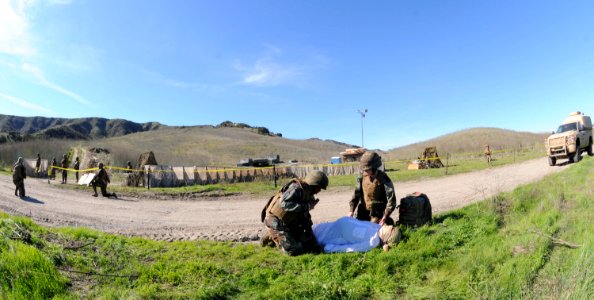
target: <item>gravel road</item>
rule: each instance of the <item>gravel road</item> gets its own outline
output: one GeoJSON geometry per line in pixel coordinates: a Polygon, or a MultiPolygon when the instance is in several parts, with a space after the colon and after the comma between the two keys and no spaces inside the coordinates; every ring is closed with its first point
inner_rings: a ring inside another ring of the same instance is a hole
{"type": "MultiPolygon", "coordinates": [[[[267,199],[244,196],[214,197],[195,198],[190,200],[176,199],[156,199],[149,196],[131,197],[125,196],[118,200],[91,196],[92,190],[87,191],[60,189],[56,188],[57,181],[50,184],[45,180],[34,178],[27,178],[25,182],[28,197],[24,200],[14,196],[14,185],[10,176],[0,175],[0,210],[15,215],[22,215],[30,217],[39,224],[49,226],[79,226],[92,228],[102,231],[130,236],[140,236],[158,240],[190,240],[203,239],[225,241],[256,241],[263,231],[263,226],[259,219],[260,212],[267,199]]],[[[398,199],[409,193],[417,191],[427,194],[431,201],[434,213],[455,209],[486,198],[501,192],[510,191],[518,186],[538,180],[546,175],[564,170],[568,165],[549,167],[546,158],[540,158],[521,163],[434,179],[394,183],[398,199]]],[[[321,201],[311,213],[315,223],[331,221],[347,214],[349,201],[352,194],[352,189],[336,188],[318,194],[321,201]]]]}

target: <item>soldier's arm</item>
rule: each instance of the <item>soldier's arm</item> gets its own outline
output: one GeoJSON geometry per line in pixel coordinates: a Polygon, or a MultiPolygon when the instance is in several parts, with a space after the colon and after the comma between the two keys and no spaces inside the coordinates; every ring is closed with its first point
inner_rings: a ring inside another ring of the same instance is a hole
{"type": "Polygon", "coordinates": [[[309,201],[303,201],[303,188],[299,184],[295,182],[290,185],[283,193],[281,197],[281,206],[285,211],[290,212],[304,212],[309,211],[309,201]]]}
{"type": "Polygon", "coordinates": [[[386,180],[384,183],[385,193],[386,193],[387,205],[384,214],[384,218],[389,217],[395,209],[397,204],[396,203],[396,198],[395,189],[393,183],[389,178],[387,175],[385,176],[386,180]]]}
{"type": "Polygon", "coordinates": [[[357,182],[355,190],[351,199],[349,203],[350,210],[349,212],[349,216],[352,216],[357,206],[361,200],[362,190],[361,191],[362,177],[360,176],[358,177],[357,178],[357,182]]]}

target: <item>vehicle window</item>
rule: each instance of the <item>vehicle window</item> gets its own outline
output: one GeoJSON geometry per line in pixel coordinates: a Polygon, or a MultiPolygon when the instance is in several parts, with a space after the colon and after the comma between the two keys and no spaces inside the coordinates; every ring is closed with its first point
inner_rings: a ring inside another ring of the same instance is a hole
{"type": "Polygon", "coordinates": [[[556,132],[557,133],[561,133],[574,130],[577,130],[577,123],[570,123],[568,124],[564,124],[559,126],[556,132]]]}

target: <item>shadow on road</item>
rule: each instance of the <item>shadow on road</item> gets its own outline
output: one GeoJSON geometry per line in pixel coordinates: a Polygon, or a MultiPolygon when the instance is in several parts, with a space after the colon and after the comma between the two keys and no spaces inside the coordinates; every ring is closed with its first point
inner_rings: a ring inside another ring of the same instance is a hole
{"type": "Polygon", "coordinates": [[[36,204],[45,204],[44,202],[37,199],[29,196],[24,196],[26,197],[21,197],[21,199],[27,202],[33,203],[36,204]]]}

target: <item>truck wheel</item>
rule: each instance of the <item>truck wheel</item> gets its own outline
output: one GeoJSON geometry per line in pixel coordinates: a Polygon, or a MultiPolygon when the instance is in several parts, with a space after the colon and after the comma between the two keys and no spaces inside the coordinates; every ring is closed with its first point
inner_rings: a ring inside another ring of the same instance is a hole
{"type": "Polygon", "coordinates": [[[581,157],[580,144],[579,140],[577,141],[576,142],[576,151],[573,155],[573,159],[571,159],[575,162],[579,162],[581,157]]]}
{"type": "Polygon", "coordinates": [[[593,148],[593,143],[591,138],[589,144],[589,145],[587,149],[587,152],[589,156],[593,156],[594,155],[593,148]]]}
{"type": "Polygon", "coordinates": [[[555,166],[556,162],[556,158],[554,157],[548,157],[549,166],[555,166]]]}

